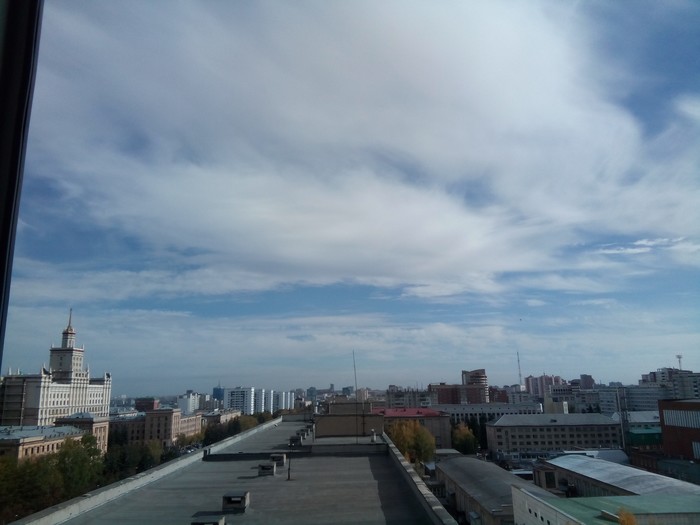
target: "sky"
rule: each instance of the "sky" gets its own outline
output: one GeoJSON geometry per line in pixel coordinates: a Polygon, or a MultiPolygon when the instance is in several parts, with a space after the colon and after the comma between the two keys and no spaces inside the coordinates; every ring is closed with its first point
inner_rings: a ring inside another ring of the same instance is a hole
{"type": "Polygon", "coordinates": [[[700,3],[692,1],[536,1],[230,2],[46,0],[17,235],[3,368],[37,374],[73,313],[72,322],[92,375],[113,374],[113,395],[162,395],[240,386],[274,389],[354,386],[353,352],[359,388],[424,387],[433,382],[460,383],[460,371],[485,368],[491,385],[518,384],[518,354],[522,376],[548,374],[572,379],[588,373],[600,382],[635,383],[644,372],[674,366],[700,371],[700,3]]]}

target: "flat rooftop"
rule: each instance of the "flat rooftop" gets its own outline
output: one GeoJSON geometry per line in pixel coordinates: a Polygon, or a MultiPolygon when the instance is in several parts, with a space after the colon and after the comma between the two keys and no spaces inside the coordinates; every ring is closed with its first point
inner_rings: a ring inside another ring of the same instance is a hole
{"type": "MultiPolygon", "coordinates": [[[[260,453],[287,452],[289,436],[305,426],[303,422],[283,422],[219,452],[233,455],[230,461],[198,461],[144,487],[128,493],[104,505],[65,522],[72,525],[85,524],[189,524],[196,513],[220,513],[223,494],[229,492],[250,491],[250,505],[245,513],[225,515],[227,523],[255,524],[325,524],[427,524],[428,519],[419,502],[388,455],[336,456],[291,453],[291,481],[287,480],[287,466],[279,467],[276,476],[258,476],[258,465],[267,461],[259,459],[260,453]]],[[[311,439],[305,439],[304,445],[311,444],[311,439]]]]}
{"type": "Polygon", "coordinates": [[[673,523],[694,523],[700,514],[700,499],[690,495],[676,495],[662,494],[660,495],[628,496],[572,498],[546,498],[547,502],[557,509],[568,514],[584,523],[592,525],[610,525],[612,521],[601,517],[601,510],[617,515],[622,509],[635,514],[651,517],[653,523],[663,523],[662,519],[678,519],[673,523]]]}

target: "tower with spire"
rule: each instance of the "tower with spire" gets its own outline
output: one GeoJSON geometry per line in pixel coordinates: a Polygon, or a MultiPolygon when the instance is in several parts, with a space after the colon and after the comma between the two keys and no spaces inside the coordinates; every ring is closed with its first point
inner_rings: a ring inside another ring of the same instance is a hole
{"type": "Polygon", "coordinates": [[[84,347],[76,347],[76,332],[72,325],[72,308],[69,313],[68,324],[62,333],[61,346],[51,346],[49,368],[42,367],[39,374],[7,374],[0,383],[0,425],[52,425],[56,419],[82,414],[88,414],[92,417],[107,418],[109,414],[109,405],[111,394],[111,375],[107,372],[101,377],[91,378],[89,368],[84,366],[84,347]]]}
{"type": "Polygon", "coordinates": [[[62,333],[62,341],[60,347],[52,347],[50,350],[50,369],[57,379],[66,379],[88,377],[88,371],[83,369],[84,351],[83,347],[79,348],[75,346],[76,332],[72,326],[72,309],[70,309],[68,324],[62,333]]]}

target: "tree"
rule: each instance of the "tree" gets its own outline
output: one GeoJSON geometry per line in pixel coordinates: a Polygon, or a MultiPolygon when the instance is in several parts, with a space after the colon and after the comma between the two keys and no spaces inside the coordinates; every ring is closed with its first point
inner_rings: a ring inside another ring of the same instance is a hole
{"type": "Polygon", "coordinates": [[[257,417],[258,424],[261,424],[271,420],[272,419],[272,415],[269,411],[265,411],[260,413],[255,414],[256,419],[257,417]]]}
{"type": "Polygon", "coordinates": [[[204,447],[222,440],[227,436],[227,428],[223,425],[219,423],[212,423],[207,425],[204,432],[203,441],[204,447]]]}
{"type": "Polygon", "coordinates": [[[137,472],[142,472],[154,467],[160,463],[160,459],[163,452],[163,448],[159,440],[151,440],[141,447],[141,453],[137,468],[137,472]]]}
{"type": "Polygon", "coordinates": [[[410,462],[425,461],[432,459],[435,449],[435,440],[431,433],[423,426],[414,420],[397,420],[387,427],[387,433],[394,444],[399,450],[410,462]]]}
{"type": "Polygon", "coordinates": [[[414,433],[413,450],[414,456],[414,460],[423,462],[431,460],[434,456],[435,450],[435,439],[428,429],[421,425],[417,424],[414,433]]]}
{"type": "Polygon", "coordinates": [[[102,468],[101,454],[96,444],[96,438],[91,435],[86,435],[79,441],[67,438],[56,455],[56,466],[63,479],[64,496],[69,499],[79,495],[95,487],[99,479],[102,468]]]}
{"type": "Polygon", "coordinates": [[[247,415],[242,415],[237,418],[240,424],[240,430],[241,432],[252,428],[258,425],[258,421],[255,417],[247,415]]]}
{"type": "Polygon", "coordinates": [[[630,512],[623,509],[618,510],[618,520],[621,525],[636,525],[637,521],[634,515],[630,512]]]}
{"type": "Polygon", "coordinates": [[[475,454],[477,450],[477,439],[471,430],[464,423],[460,423],[452,432],[452,441],[455,449],[464,454],[475,454]]]}
{"type": "Polygon", "coordinates": [[[410,428],[406,421],[396,420],[387,427],[387,434],[398,449],[406,458],[406,459],[410,461],[409,453],[410,451],[413,438],[410,428]]]}

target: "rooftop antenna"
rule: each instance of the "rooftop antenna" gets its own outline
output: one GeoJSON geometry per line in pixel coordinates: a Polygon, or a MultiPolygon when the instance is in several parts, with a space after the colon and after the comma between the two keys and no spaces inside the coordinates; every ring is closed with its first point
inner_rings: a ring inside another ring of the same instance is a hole
{"type": "Polygon", "coordinates": [[[682,370],[681,362],[683,355],[681,354],[677,354],[676,357],[678,361],[679,369],[679,371],[682,370]]]}

